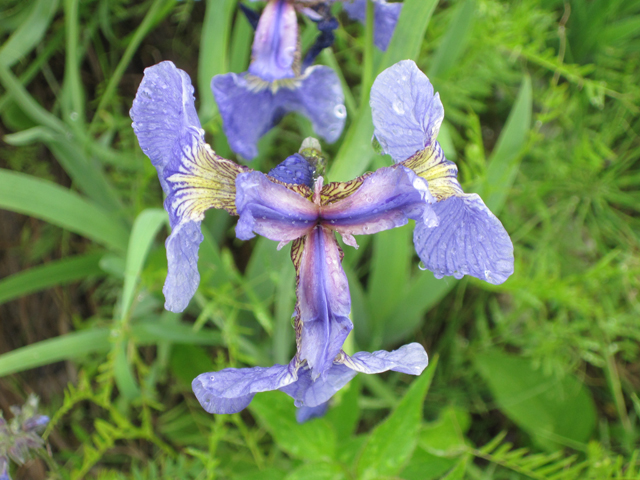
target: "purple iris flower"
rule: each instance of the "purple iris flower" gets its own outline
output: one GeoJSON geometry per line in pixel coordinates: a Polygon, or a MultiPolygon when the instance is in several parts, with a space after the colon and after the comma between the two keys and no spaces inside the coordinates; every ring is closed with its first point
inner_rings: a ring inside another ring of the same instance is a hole
{"type": "MultiPolygon", "coordinates": [[[[374,44],[383,51],[386,51],[393,35],[402,7],[402,3],[389,3],[385,0],[373,0],[374,6],[374,44]]],[[[366,10],[367,0],[344,0],[344,9],[350,18],[365,23],[366,21],[366,10]]]]}
{"type": "Polygon", "coordinates": [[[312,66],[304,69],[300,57],[296,8],[303,8],[295,2],[287,0],[269,0],[258,21],[252,48],[252,60],[248,71],[240,74],[232,73],[217,75],[212,79],[211,87],[223,121],[223,128],[232,149],[243,158],[252,159],[258,154],[257,143],[260,138],[278,123],[285,114],[295,111],[302,114],[311,120],[315,132],[328,142],[335,142],[342,132],[346,117],[343,92],[338,77],[331,68],[324,66],[312,66]]]}
{"type": "Polygon", "coordinates": [[[384,71],[373,84],[371,96],[375,134],[384,151],[393,157],[395,164],[346,182],[325,183],[305,151],[290,157],[266,175],[217,156],[205,142],[194,108],[193,88],[187,75],[168,61],[147,69],[130,113],[141,147],[156,167],[167,197],[165,205],[170,217],[172,232],[166,243],[169,269],[164,291],[168,310],[179,311],[185,308],[198,286],[197,251],[202,238],[199,228],[205,210],[214,206],[240,216],[235,235],[246,240],[258,234],[279,242],[279,248],[292,241],[291,255],[297,274],[297,303],[294,315],[297,351],[290,364],[225,370],[201,374],[191,385],[202,406],[210,413],[234,413],[246,407],[257,392],[280,389],[295,399],[302,420],[321,414],[331,396],[359,372],[374,373],[392,370],[419,375],[429,362],[423,347],[415,342],[394,351],[359,352],[350,357],[341,349],[352,327],[349,317],[351,308],[348,281],[341,265],[343,254],[335,238],[338,232],[346,245],[357,247],[354,235],[371,234],[404,225],[411,219],[416,223],[414,243],[421,259],[437,276],[469,274],[493,283],[501,283],[513,272],[513,247],[506,231],[477,195],[464,193],[457,181],[455,164],[446,160],[436,138],[445,111],[427,78],[412,61],[403,61],[384,71]]]}

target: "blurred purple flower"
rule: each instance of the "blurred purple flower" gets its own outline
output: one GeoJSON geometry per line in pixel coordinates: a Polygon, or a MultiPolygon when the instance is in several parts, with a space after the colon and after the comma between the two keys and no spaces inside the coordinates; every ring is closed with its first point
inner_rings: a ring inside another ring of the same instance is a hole
{"type": "MultiPolygon", "coordinates": [[[[396,25],[402,9],[402,3],[389,3],[385,0],[372,0],[374,5],[374,44],[383,51],[386,51],[393,35],[396,25]]],[[[344,0],[344,9],[347,13],[349,17],[362,23],[366,23],[366,10],[367,0],[344,0]]]]}
{"type": "Polygon", "coordinates": [[[338,77],[331,68],[324,66],[308,66],[314,59],[307,59],[301,65],[296,8],[307,10],[296,2],[285,0],[269,0],[258,21],[252,48],[252,60],[248,71],[240,74],[232,73],[217,75],[212,79],[211,87],[223,121],[223,128],[232,149],[243,158],[250,160],[258,154],[257,141],[279,122],[284,115],[290,112],[299,112],[311,120],[315,132],[329,142],[337,141],[342,131],[346,117],[343,92],[338,77]]]}

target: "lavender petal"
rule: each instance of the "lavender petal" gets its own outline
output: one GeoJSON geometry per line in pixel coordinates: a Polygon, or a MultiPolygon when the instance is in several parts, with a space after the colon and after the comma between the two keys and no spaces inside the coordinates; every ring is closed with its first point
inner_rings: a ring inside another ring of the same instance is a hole
{"type": "Polygon", "coordinates": [[[314,180],[313,177],[315,170],[313,166],[303,157],[299,154],[295,154],[290,156],[278,165],[268,173],[269,176],[284,183],[298,185],[302,184],[312,188],[314,180]]]}
{"type": "Polygon", "coordinates": [[[417,224],[414,233],[414,243],[417,253],[427,269],[431,270],[437,278],[447,275],[452,275],[456,278],[460,278],[464,275],[470,275],[493,284],[501,284],[513,273],[514,265],[513,246],[508,234],[498,219],[485,205],[481,198],[475,194],[465,194],[457,196],[452,196],[433,205],[440,220],[439,227],[431,228],[417,224]]]}
{"type": "MultiPolygon", "coordinates": [[[[391,40],[402,8],[402,3],[388,3],[384,0],[374,0],[374,43],[381,51],[386,51],[391,40]]],[[[366,8],[367,0],[355,0],[353,1],[346,1],[343,8],[351,19],[366,23],[366,8]]]]}
{"type": "Polygon", "coordinates": [[[418,176],[411,170],[402,166],[381,168],[372,174],[363,177],[363,184],[352,194],[334,203],[321,207],[321,220],[324,225],[339,232],[343,235],[354,235],[371,234],[405,225],[409,219],[432,226],[437,224],[437,219],[430,204],[435,202],[430,192],[426,181],[418,176]]]}
{"type": "Polygon", "coordinates": [[[359,352],[350,357],[345,356],[344,365],[356,371],[369,374],[374,374],[386,371],[391,370],[413,375],[420,375],[428,364],[428,356],[423,346],[417,343],[412,343],[390,352],[381,350],[372,353],[366,352],[359,352]]]}
{"type": "Polygon", "coordinates": [[[266,175],[256,171],[239,174],[236,181],[237,192],[236,197],[236,208],[240,217],[236,229],[236,236],[243,240],[247,240],[255,236],[254,232],[275,241],[282,242],[287,242],[303,236],[315,225],[318,215],[317,207],[313,203],[296,192],[284,186],[270,181],[266,175]]]}
{"type": "Polygon", "coordinates": [[[326,413],[329,406],[329,402],[328,401],[315,407],[310,407],[304,406],[297,408],[296,413],[296,419],[298,423],[304,423],[310,420],[315,418],[319,418],[323,417],[326,413]]]}
{"type": "Polygon", "coordinates": [[[294,361],[287,365],[276,365],[267,368],[261,367],[235,369],[229,368],[216,372],[203,373],[194,379],[192,383],[192,388],[200,404],[208,413],[223,414],[237,413],[247,407],[256,393],[278,389],[296,381],[297,375],[294,361]]]}
{"type": "Polygon", "coordinates": [[[298,299],[298,307],[302,329],[299,348],[300,359],[307,361],[313,380],[324,374],[330,369],[335,358],[341,350],[348,334],[353,327],[349,317],[351,303],[347,278],[342,268],[340,251],[333,232],[321,226],[317,226],[306,237],[300,265],[297,295],[298,299]]]}
{"type": "Polygon", "coordinates": [[[370,101],[374,126],[374,134],[385,152],[391,156],[396,163],[403,161],[434,144],[444,116],[444,110],[438,94],[434,90],[428,79],[411,60],[404,60],[388,68],[377,77],[372,87],[370,101]]]}
{"type": "Polygon", "coordinates": [[[330,398],[350,381],[358,372],[341,364],[332,364],[322,377],[313,380],[311,369],[306,368],[298,371],[298,379],[299,380],[279,389],[293,398],[296,407],[315,408],[327,403],[330,398]]]}

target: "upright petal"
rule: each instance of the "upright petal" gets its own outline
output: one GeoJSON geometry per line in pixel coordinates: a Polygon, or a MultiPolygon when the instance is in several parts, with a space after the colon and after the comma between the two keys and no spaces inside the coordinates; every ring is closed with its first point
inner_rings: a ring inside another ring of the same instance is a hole
{"type": "Polygon", "coordinates": [[[403,161],[434,144],[444,116],[444,110],[438,94],[434,94],[434,89],[426,76],[418,68],[412,60],[404,60],[388,68],[377,77],[372,87],[370,101],[374,126],[374,133],[385,153],[389,154],[396,163],[403,161]]]}
{"type": "Polygon", "coordinates": [[[237,193],[236,200],[237,210],[240,217],[236,229],[236,236],[244,241],[254,237],[254,232],[275,241],[287,242],[306,235],[316,224],[318,216],[317,206],[298,192],[302,189],[306,189],[310,195],[310,190],[305,187],[287,187],[270,180],[267,176],[259,172],[252,171],[238,175],[237,181],[237,193]]]}
{"type": "MultiPolygon", "coordinates": [[[[374,0],[374,44],[383,51],[386,51],[393,35],[402,7],[402,3],[387,3],[386,0],[374,0]]],[[[355,0],[351,1],[346,1],[343,7],[351,19],[366,23],[366,8],[367,0],[355,0]]]]}
{"type": "Polygon", "coordinates": [[[485,205],[477,194],[465,194],[460,196],[452,196],[433,205],[441,223],[435,228],[429,228],[423,225],[417,225],[414,234],[414,243],[417,253],[424,264],[438,279],[445,275],[452,275],[456,278],[460,278],[464,275],[470,275],[494,284],[501,284],[513,273],[514,265],[513,246],[508,234],[501,223],[485,205]]]}
{"type": "Polygon", "coordinates": [[[287,184],[306,185],[310,188],[313,188],[315,168],[300,154],[295,154],[290,156],[270,171],[268,175],[273,178],[287,184]]]}
{"type": "MultiPolygon", "coordinates": [[[[426,181],[419,177],[411,170],[403,166],[395,166],[380,169],[357,180],[362,183],[355,192],[338,201],[321,206],[321,218],[324,225],[345,235],[373,234],[385,230],[405,225],[409,219],[414,219],[419,223],[434,226],[438,223],[430,204],[435,201],[430,193],[426,181]]],[[[323,194],[337,188],[336,184],[329,184],[323,188],[323,194]]],[[[328,202],[332,196],[328,193],[328,202]]]]}
{"type": "Polygon", "coordinates": [[[341,253],[333,232],[321,226],[317,226],[306,236],[300,262],[297,293],[298,299],[297,311],[301,328],[299,339],[299,354],[301,360],[306,360],[311,370],[311,376],[313,380],[326,373],[341,350],[348,334],[352,328],[352,324],[348,316],[350,312],[350,296],[347,278],[341,265],[341,253]]]}
{"type": "Polygon", "coordinates": [[[191,137],[199,135],[200,123],[195,108],[194,89],[187,73],[176,68],[172,62],[165,61],[146,69],[144,77],[139,87],[130,112],[133,121],[132,125],[142,150],[151,160],[157,171],[163,190],[168,193],[164,171],[166,166],[180,161],[182,145],[186,144],[190,146],[193,142],[191,137]]]}
{"type": "Polygon", "coordinates": [[[277,365],[267,368],[261,367],[234,369],[229,368],[216,372],[203,373],[194,379],[192,383],[192,388],[200,404],[208,413],[223,414],[237,413],[247,407],[256,393],[278,389],[296,381],[297,377],[295,364],[296,358],[289,365],[277,365]]]}
{"type": "Polygon", "coordinates": [[[263,11],[257,26],[252,49],[252,61],[249,69],[250,73],[268,82],[282,79],[295,77],[294,65],[298,40],[298,30],[296,13],[293,4],[285,0],[270,0],[263,11]]]}
{"type": "Polygon", "coordinates": [[[155,66],[147,68],[130,112],[134,129],[142,149],[156,167],[161,184],[166,194],[165,207],[169,214],[172,234],[167,240],[168,274],[164,289],[167,309],[178,312],[184,309],[197,288],[199,277],[197,270],[198,247],[202,240],[199,227],[205,211],[212,207],[224,209],[235,214],[235,177],[247,169],[216,155],[204,141],[204,136],[194,106],[193,88],[188,75],[170,62],[163,62],[155,66]]]}
{"type": "Polygon", "coordinates": [[[236,74],[232,73],[214,76],[211,86],[223,120],[224,131],[231,147],[236,153],[247,159],[252,159],[258,154],[257,145],[258,140],[281,120],[284,115],[290,112],[298,112],[310,119],[316,133],[330,143],[338,139],[344,126],[346,115],[344,104],[344,97],[338,77],[329,67],[316,66],[310,68],[300,77],[268,83],[248,74],[236,74]]]}

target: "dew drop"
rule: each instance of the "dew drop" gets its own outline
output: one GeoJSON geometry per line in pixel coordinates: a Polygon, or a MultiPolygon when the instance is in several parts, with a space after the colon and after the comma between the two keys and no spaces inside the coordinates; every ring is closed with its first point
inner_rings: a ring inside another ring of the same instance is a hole
{"type": "Polygon", "coordinates": [[[404,115],[405,111],[401,101],[397,101],[393,103],[393,109],[396,113],[400,115],[404,115]]]}
{"type": "Polygon", "coordinates": [[[345,106],[343,104],[339,104],[334,107],[334,114],[336,117],[341,119],[346,117],[347,113],[345,106]]]}
{"type": "Polygon", "coordinates": [[[419,269],[423,271],[428,269],[427,268],[425,264],[423,263],[425,262],[420,261],[418,265],[419,269]]]}

